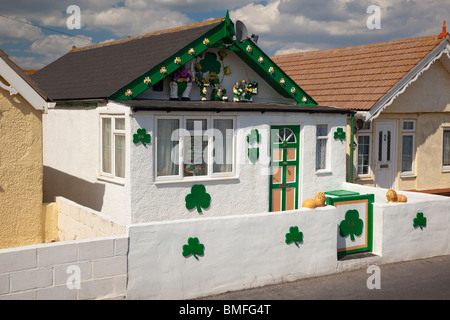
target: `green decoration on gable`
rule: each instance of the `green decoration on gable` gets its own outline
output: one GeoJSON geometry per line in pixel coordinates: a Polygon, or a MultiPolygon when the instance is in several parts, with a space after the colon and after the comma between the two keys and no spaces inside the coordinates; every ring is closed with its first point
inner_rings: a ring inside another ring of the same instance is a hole
{"type": "Polygon", "coordinates": [[[133,135],[133,141],[135,144],[141,142],[142,142],[143,145],[146,146],[146,143],[150,143],[151,139],[150,133],[149,135],[148,133],[147,135],[145,127],[141,129],[137,129],[137,133],[133,135]]]}
{"type": "Polygon", "coordinates": [[[200,60],[201,71],[204,73],[210,72],[211,73],[219,74],[221,70],[221,64],[218,60],[217,62],[217,57],[215,53],[209,52],[208,52],[204,55],[204,59],[200,60]]]}
{"type": "Polygon", "coordinates": [[[204,245],[200,243],[198,238],[194,237],[196,238],[189,238],[187,242],[188,244],[183,245],[183,250],[182,254],[185,258],[186,257],[192,254],[193,255],[195,259],[199,260],[197,256],[198,255],[203,255],[204,253],[204,245]]]}
{"type": "Polygon", "coordinates": [[[346,136],[346,134],[343,130],[343,128],[337,128],[337,130],[334,134],[334,139],[338,139],[342,141],[345,140],[346,136]]]}
{"type": "Polygon", "coordinates": [[[424,217],[422,212],[418,212],[416,216],[417,217],[413,219],[413,224],[414,228],[420,227],[421,229],[422,231],[424,226],[425,228],[426,226],[426,221],[427,221],[426,217],[424,217]]]}
{"type": "Polygon", "coordinates": [[[350,239],[355,242],[355,235],[359,236],[362,234],[364,222],[359,218],[359,212],[356,210],[348,210],[345,215],[345,219],[344,221],[343,219],[339,225],[340,231],[340,235],[343,237],[347,237],[350,233],[350,239]]]}
{"type": "Polygon", "coordinates": [[[186,207],[189,210],[196,208],[198,213],[202,213],[202,208],[206,209],[210,206],[211,198],[211,197],[207,192],[206,194],[206,189],[204,185],[199,184],[197,185],[193,185],[191,188],[191,193],[189,194],[185,197],[186,207]]]}
{"type": "Polygon", "coordinates": [[[290,243],[294,242],[297,247],[299,247],[298,242],[303,242],[303,233],[301,232],[299,232],[299,230],[297,226],[291,226],[289,230],[289,233],[286,233],[286,241],[285,239],[286,244],[290,244],[290,243]]]}

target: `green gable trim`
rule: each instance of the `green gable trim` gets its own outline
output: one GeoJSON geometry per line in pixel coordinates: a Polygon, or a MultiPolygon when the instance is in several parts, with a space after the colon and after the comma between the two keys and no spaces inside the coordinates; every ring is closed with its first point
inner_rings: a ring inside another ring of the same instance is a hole
{"type": "Polygon", "coordinates": [[[319,105],[302,89],[280,68],[253,42],[249,38],[242,42],[235,41],[233,46],[239,50],[234,50],[239,57],[252,68],[260,76],[280,94],[285,97],[294,99],[298,105],[319,105]],[[251,48],[251,53],[247,49],[249,45],[251,48]],[[281,79],[284,79],[284,84],[280,83],[281,79]],[[307,101],[303,101],[305,97],[307,101]]]}
{"type": "Polygon", "coordinates": [[[231,40],[237,34],[227,12],[225,18],[220,24],[192,42],[179,51],[151,69],[108,97],[109,100],[131,100],[139,95],[155,84],[171,74],[181,66],[187,63],[209,48],[224,48],[223,42],[232,45],[227,48],[233,51],[274,89],[284,97],[294,99],[298,105],[318,105],[315,101],[303,90],[254,43],[249,38],[241,42],[231,40]],[[161,69],[164,68],[166,72],[162,74],[161,69]],[[249,45],[252,49],[251,51],[247,50],[249,45]],[[208,39],[209,43],[205,43],[205,39],[208,39]],[[284,79],[283,83],[280,81],[284,79]]]}

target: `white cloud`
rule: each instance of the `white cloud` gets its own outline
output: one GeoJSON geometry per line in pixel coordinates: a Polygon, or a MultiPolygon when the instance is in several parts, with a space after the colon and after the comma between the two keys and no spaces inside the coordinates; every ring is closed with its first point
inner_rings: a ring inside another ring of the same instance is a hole
{"type": "MultiPolygon", "coordinates": [[[[43,37],[44,36],[40,29],[36,28],[24,23],[17,22],[17,21],[5,18],[1,18],[0,21],[0,44],[7,42],[32,41],[43,37]]],[[[12,17],[12,18],[30,23],[31,22],[21,18],[12,17]]]]}
{"type": "Polygon", "coordinates": [[[276,55],[281,55],[297,53],[304,52],[314,51],[319,50],[319,48],[313,47],[305,47],[301,48],[297,47],[289,47],[287,48],[283,48],[278,50],[273,54],[276,55]]]}

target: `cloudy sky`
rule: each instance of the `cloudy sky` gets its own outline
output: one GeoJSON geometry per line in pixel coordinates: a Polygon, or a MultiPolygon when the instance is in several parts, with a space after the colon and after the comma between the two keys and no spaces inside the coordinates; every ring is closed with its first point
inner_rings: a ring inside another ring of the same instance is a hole
{"type": "Polygon", "coordinates": [[[244,22],[249,32],[259,35],[258,45],[270,55],[312,50],[333,48],[429,35],[440,34],[445,18],[450,24],[450,0],[270,0],[266,1],[226,0],[98,0],[0,0],[0,49],[4,50],[18,65],[25,69],[39,69],[68,52],[74,45],[78,47],[203,21],[224,16],[228,9],[233,21],[240,20],[244,22]],[[81,29],[71,29],[67,28],[67,20],[74,16],[66,11],[70,4],[80,7],[81,29]],[[380,29],[368,29],[367,20],[373,21],[373,12],[367,13],[369,5],[377,5],[380,9],[380,29]]]}

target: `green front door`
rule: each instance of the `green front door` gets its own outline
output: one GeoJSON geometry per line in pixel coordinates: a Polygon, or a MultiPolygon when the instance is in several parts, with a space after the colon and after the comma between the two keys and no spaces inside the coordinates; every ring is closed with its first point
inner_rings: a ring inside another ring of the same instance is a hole
{"type": "Polygon", "coordinates": [[[298,209],[298,188],[299,166],[299,139],[300,125],[277,125],[271,127],[271,167],[272,173],[270,179],[270,206],[269,211],[274,212],[298,209]]]}

